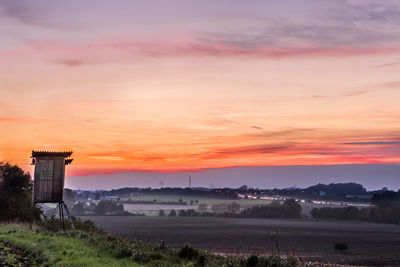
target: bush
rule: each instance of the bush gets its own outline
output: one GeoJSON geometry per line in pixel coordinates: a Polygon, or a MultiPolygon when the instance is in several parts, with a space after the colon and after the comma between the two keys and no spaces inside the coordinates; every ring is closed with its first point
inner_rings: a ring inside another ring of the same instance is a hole
{"type": "Polygon", "coordinates": [[[391,201],[382,201],[374,207],[359,209],[355,207],[335,208],[316,208],[312,209],[311,214],[313,218],[324,219],[354,220],[370,221],[375,222],[383,223],[400,224],[400,203],[391,201]]]}
{"type": "Polygon", "coordinates": [[[241,217],[260,218],[297,218],[301,217],[301,205],[296,202],[296,201],[292,199],[285,200],[283,204],[281,204],[278,202],[273,202],[268,205],[259,206],[248,208],[237,214],[241,217]]]}
{"type": "Polygon", "coordinates": [[[177,214],[175,210],[171,210],[168,216],[170,217],[174,217],[178,215],[177,214]]]}
{"type": "MultiPolygon", "coordinates": [[[[16,165],[11,165],[8,163],[4,163],[0,162],[0,221],[14,220],[25,221],[29,221],[31,217],[32,207],[32,188],[33,186],[30,174],[24,172],[21,168],[16,165]]],[[[42,212],[37,206],[33,211],[34,219],[39,220],[42,212]]]]}
{"type": "Polygon", "coordinates": [[[249,256],[247,259],[247,265],[248,267],[252,267],[257,266],[257,265],[259,261],[259,260],[258,256],[253,254],[254,255],[249,256]]]}
{"type": "Polygon", "coordinates": [[[179,252],[178,254],[180,258],[190,260],[197,259],[199,256],[199,252],[195,249],[187,245],[185,245],[179,252]]]}
{"type": "Polygon", "coordinates": [[[344,251],[348,250],[348,245],[345,243],[335,243],[334,246],[334,250],[339,251],[342,253],[344,251]]]}
{"type": "Polygon", "coordinates": [[[206,203],[201,203],[203,204],[199,204],[198,207],[198,211],[199,213],[203,213],[207,212],[208,206],[206,203]]]}
{"type": "MultiPolygon", "coordinates": [[[[71,220],[75,228],[73,229],[91,233],[105,233],[101,229],[96,226],[95,223],[89,220],[83,221],[80,219],[73,216],[71,216],[71,220]]],[[[62,230],[62,225],[60,224],[60,220],[54,216],[48,217],[44,215],[42,220],[38,222],[38,226],[43,230],[51,232],[57,232],[61,230],[62,230]]],[[[72,226],[68,219],[64,221],[65,229],[68,230],[72,230],[72,226]]]]}
{"type": "Polygon", "coordinates": [[[85,214],[85,210],[84,205],[80,202],[79,202],[73,206],[71,212],[71,214],[77,216],[81,216],[85,214]]]}
{"type": "Polygon", "coordinates": [[[95,208],[95,211],[97,215],[104,215],[109,212],[112,213],[122,214],[124,211],[123,205],[121,204],[116,203],[112,201],[107,201],[107,200],[105,201],[100,201],[95,208]]]}
{"type": "Polygon", "coordinates": [[[159,216],[164,217],[165,215],[165,214],[164,210],[160,210],[158,214],[159,216]]]}
{"type": "Polygon", "coordinates": [[[178,216],[187,217],[192,217],[197,216],[200,214],[198,213],[194,210],[192,209],[188,209],[190,210],[180,210],[178,214],[180,215],[178,216]]]}

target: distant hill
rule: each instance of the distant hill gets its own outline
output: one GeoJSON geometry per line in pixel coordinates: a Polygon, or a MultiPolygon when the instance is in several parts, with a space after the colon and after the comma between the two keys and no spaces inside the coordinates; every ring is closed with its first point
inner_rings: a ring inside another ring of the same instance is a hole
{"type": "Polygon", "coordinates": [[[304,189],[304,192],[312,195],[320,195],[322,191],[323,192],[328,196],[334,196],[355,195],[363,195],[367,193],[367,191],[363,186],[363,185],[355,183],[332,183],[328,185],[319,183],[321,184],[316,185],[308,187],[309,188],[304,189]]]}

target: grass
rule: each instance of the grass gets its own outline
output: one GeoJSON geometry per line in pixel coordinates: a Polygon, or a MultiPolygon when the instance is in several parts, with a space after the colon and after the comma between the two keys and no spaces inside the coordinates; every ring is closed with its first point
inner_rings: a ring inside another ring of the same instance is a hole
{"type": "Polygon", "coordinates": [[[199,251],[186,245],[181,249],[170,249],[163,242],[154,245],[135,240],[108,235],[100,232],[85,232],[74,230],[63,232],[50,232],[37,227],[32,231],[28,229],[27,225],[19,224],[0,225],[0,253],[0,263],[5,262],[4,266],[23,266],[24,257],[32,264],[28,266],[186,266],[239,266],[298,266],[298,262],[292,258],[283,259],[277,256],[261,257],[254,255],[247,257],[223,256],[211,254],[203,251],[199,251]]]}
{"type": "Polygon", "coordinates": [[[39,257],[44,262],[43,265],[56,266],[140,266],[134,264],[130,259],[118,259],[110,255],[106,254],[97,247],[89,245],[86,240],[75,237],[66,233],[64,234],[56,234],[48,232],[30,231],[26,225],[7,225],[0,227],[0,240],[7,243],[12,244],[17,247],[23,248],[32,254],[41,255],[39,257]]]}

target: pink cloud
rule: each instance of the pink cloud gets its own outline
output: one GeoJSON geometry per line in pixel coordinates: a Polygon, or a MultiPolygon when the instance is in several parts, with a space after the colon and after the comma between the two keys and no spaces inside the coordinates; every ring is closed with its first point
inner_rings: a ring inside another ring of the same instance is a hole
{"type": "Polygon", "coordinates": [[[9,116],[11,117],[0,117],[0,123],[39,123],[46,122],[49,120],[42,119],[44,118],[30,117],[15,117],[9,116]]]}
{"type": "Polygon", "coordinates": [[[0,51],[0,56],[6,59],[11,59],[33,57],[41,56],[44,60],[69,67],[76,67],[88,64],[101,64],[115,62],[129,62],[136,57],[197,57],[201,56],[226,58],[233,57],[266,58],[276,59],[299,58],[327,57],[346,56],[346,57],[355,56],[387,54],[396,53],[400,52],[400,47],[375,47],[371,48],[359,47],[351,47],[347,48],[339,47],[323,47],[317,46],[313,47],[301,48],[292,47],[288,48],[276,47],[269,45],[259,46],[250,48],[241,46],[219,43],[212,43],[197,41],[165,42],[161,40],[156,42],[109,42],[93,44],[69,45],[53,43],[49,44],[32,44],[30,48],[18,50],[0,51]]]}

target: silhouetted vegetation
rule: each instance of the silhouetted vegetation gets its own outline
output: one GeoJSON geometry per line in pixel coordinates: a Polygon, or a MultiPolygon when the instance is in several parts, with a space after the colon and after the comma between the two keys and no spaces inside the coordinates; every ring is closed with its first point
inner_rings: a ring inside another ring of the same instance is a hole
{"type": "Polygon", "coordinates": [[[345,243],[335,243],[334,246],[334,250],[339,251],[342,253],[347,250],[348,250],[348,245],[345,243]]]}
{"type": "Polygon", "coordinates": [[[313,218],[326,219],[330,219],[349,220],[356,220],[361,218],[361,211],[356,207],[346,207],[340,208],[325,207],[321,208],[315,208],[311,210],[311,214],[313,218]]]}
{"type": "Polygon", "coordinates": [[[363,195],[367,193],[367,191],[361,184],[351,183],[332,183],[328,185],[322,184],[318,184],[304,189],[304,192],[313,195],[317,195],[321,194],[319,193],[324,191],[327,196],[334,196],[355,195],[363,195]]]}
{"type": "Polygon", "coordinates": [[[257,206],[245,209],[240,212],[240,205],[234,201],[230,204],[214,204],[210,207],[212,212],[206,212],[203,207],[202,210],[205,212],[198,212],[192,209],[186,210],[180,210],[178,214],[180,216],[185,217],[204,216],[209,217],[213,216],[230,217],[255,218],[301,218],[301,205],[297,203],[294,199],[286,199],[282,204],[278,201],[275,201],[268,205],[257,206]]]}
{"type": "MultiPolygon", "coordinates": [[[[187,245],[180,249],[172,249],[167,247],[163,241],[161,244],[149,244],[136,240],[109,235],[95,229],[82,230],[52,231],[51,227],[41,227],[32,232],[28,231],[30,230],[14,228],[4,225],[0,227],[0,240],[4,240],[9,246],[13,246],[12,242],[17,242],[23,245],[25,251],[29,254],[38,251],[43,251],[44,257],[39,259],[44,266],[57,266],[61,265],[82,266],[130,266],[134,264],[142,266],[205,266],[209,267],[220,266],[245,267],[250,266],[299,266],[297,260],[291,257],[283,258],[276,256],[256,256],[256,262],[253,257],[225,256],[212,254],[204,251],[198,250],[187,245]]],[[[45,224],[51,224],[55,223],[56,219],[50,218],[45,224]]]]}
{"type": "Polygon", "coordinates": [[[395,201],[400,202],[400,192],[386,191],[378,193],[377,193],[373,195],[372,200],[371,198],[372,203],[377,204],[384,201],[395,201]]]}
{"type": "Polygon", "coordinates": [[[170,217],[176,217],[177,215],[176,211],[175,210],[171,210],[169,214],[167,215],[170,217]]]}
{"type": "Polygon", "coordinates": [[[184,217],[190,217],[199,216],[200,214],[195,211],[196,210],[190,209],[188,210],[179,210],[178,215],[184,217]]]}
{"type": "MultiPolygon", "coordinates": [[[[29,221],[31,217],[32,207],[32,190],[33,186],[30,174],[25,172],[20,168],[18,166],[0,162],[0,221],[16,220],[25,221],[29,221]]],[[[40,218],[41,210],[35,207],[33,211],[34,219],[39,220],[40,218]]]]}
{"type": "Polygon", "coordinates": [[[372,222],[385,223],[396,224],[400,224],[400,202],[388,201],[382,201],[375,206],[366,208],[359,209],[355,207],[333,208],[328,207],[320,208],[314,208],[311,212],[312,218],[325,219],[352,220],[358,220],[372,222]]]}
{"type": "Polygon", "coordinates": [[[287,201],[286,199],[282,205],[278,202],[273,202],[269,205],[257,206],[250,208],[244,210],[238,214],[239,217],[258,218],[297,218],[301,217],[301,209],[302,211],[301,205],[297,203],[294,199],[288,199],[287,201]]]}

